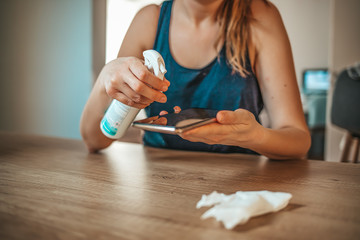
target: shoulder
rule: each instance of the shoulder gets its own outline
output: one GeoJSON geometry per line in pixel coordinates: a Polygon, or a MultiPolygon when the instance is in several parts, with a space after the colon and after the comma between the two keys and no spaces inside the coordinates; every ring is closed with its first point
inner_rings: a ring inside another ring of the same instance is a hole
{"type": "Polygon", "coordinates": [[[130,56],[128,55],[134,56],[134,53],[132,49],[138,49],[141,57],[142,51],[152,48],[156,37],[157,27],[160,13],[161,5],[152,4],[142,8],[135,16],[127,32],[122,45],[120,49],[119,56],[130,56]]]}
{"type": "Polygon", "coordinates": [[[251,6],[251,15],[250,28],[252,43],[256,48],[257,50],[261,49],[264,43],[270,43],[271,41],[286,40],[287,36],[286,30],[281,16],[279,11],[275,5],[269,1],[261,0],[253,0],[251,6]]]}
{"type": "Polygon", "coordinates": [[[151,4],[140,9],[136,15],[134,19],[134,21],[144,21],[157,22],[160,13],[161,5],[151,4]]]}
{"type": "Polygon", "coordinates": [[[258,23],[264,25],[272,25],[273,23],[277,23],[282,22],[280,14],[277,8],[272,2],[265,0],[253,0],[251,4],[251,12],[253,20],[258,23]]]}
{"type": "Polygon", "coordinates": [[[139,38],[139,40],[143,40],[143,44],[146,49],[154,47],[153,46],[153,41],[155,40],[157,28],[160,12],[161,6],[155,4],[151,4],[151,5],[146,6],[139,11],[134,18],[133,22],[130,26],[135,30],[137,34],[137,38],[139,38]]]}

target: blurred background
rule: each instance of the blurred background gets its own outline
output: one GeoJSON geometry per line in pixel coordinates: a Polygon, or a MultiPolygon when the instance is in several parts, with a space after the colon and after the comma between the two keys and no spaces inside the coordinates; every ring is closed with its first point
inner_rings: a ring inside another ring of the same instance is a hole
{"type": "MultiPolygon", "coordinates": [[[[59,137],[80,139],[79,124],[81,113],[95,80],[103,65],[116,57],[120,44],[133,17],[140,8],[151,3],[162,3],[158,0],[0,0],[0,62],[0,130],[59,137]]],[[[306,118],[313,137],[313,146],[309,154],[310,158],[323,159],[330,161],[338,161],[340,141],[345,132],[330,123],[329,112],[331,105],[332,90],[338,72],[360,60],[360,31],[358,31],[360,20],[360,0],[272,0],[282,15],[292,46],[298,83],[302,93],[302,100],[306,118]]]]}

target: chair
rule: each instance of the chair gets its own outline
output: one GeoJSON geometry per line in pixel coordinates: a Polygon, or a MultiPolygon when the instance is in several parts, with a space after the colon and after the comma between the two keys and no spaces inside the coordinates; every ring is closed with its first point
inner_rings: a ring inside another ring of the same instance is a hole
{"type": "Polygon", "coordinates": [[[326,109],[327,101],[328,89],[330,85],[330,74],[327,68],[311,68],[303,70],[302,85],[301,89],[302,93],[303,106],[307,124],[309,128],[311,136],[311,141],[312,143],[308,153],[307,157],[311,159],[323,160],[324,158],[325,141],[326,109]]]}
{"type": "Polygon", "coordinates": [[[347,131],[345,140],[345,144],[342,151],[341,156],[341,162],[357,162],[358,158],[360,141],[360,64],[357,66],[343,70],[339,75],[335,84],[332,102],[331,115],[331,122],[335,125],[344,129],[347,131]],[[349,156],[350,150],[352,143],[354,144],[355,148],[353,152],[352,156],[349,156]]]}
{"type": "Polygon", "coordinates": [[[307,105],[307,122],[311,135],[311,141],[312,143],[308,153],[308,158],[312,159],[323,160],[324,158],[324,153],[325,143],[324,145],[325,137],[325,126],[326,112],[326,108],[327,94],[310,94],[312,95],[307,95],[306,99],[307,105]]]}

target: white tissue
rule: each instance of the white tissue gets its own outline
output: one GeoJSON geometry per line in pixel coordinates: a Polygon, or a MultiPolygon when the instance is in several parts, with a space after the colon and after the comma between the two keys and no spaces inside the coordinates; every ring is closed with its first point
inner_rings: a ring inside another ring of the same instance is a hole
{"type": "Polygon", "coordinates": [[[278,211],[286,207],[292,196],[291,193],[263,191],[239,191],[234,194],[226,195],[215,191],[208,195],[202,195],[202,199],[197,204],[196,208],[206,207],[216,205],[204,213],[201,218],[205,219],[213,216],[217,221],[222,221],[226,229],[231,229],[237,225],[246,223],[250,217],[258,216],[266,213],[278,211]]]}

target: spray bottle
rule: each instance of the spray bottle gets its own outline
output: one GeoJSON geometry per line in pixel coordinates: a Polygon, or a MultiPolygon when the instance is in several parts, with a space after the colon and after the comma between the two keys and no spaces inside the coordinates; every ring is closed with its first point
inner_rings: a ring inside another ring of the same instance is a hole
{"type": "MultiPolygon", "coordinates": [[[[141,109],[134,108],[124,104],[114,99],[105,114],[100,124],[100,128],[104,135],[112,139],[119,139],[124,135],[131,124],[140,110],[141,109]]],[[[149,71],[162,80],[166,72],[165,65],[164,61],[162,57],[157,51],[153,50],[147,50],[143,52],[145,64],[149,71]]]]}

